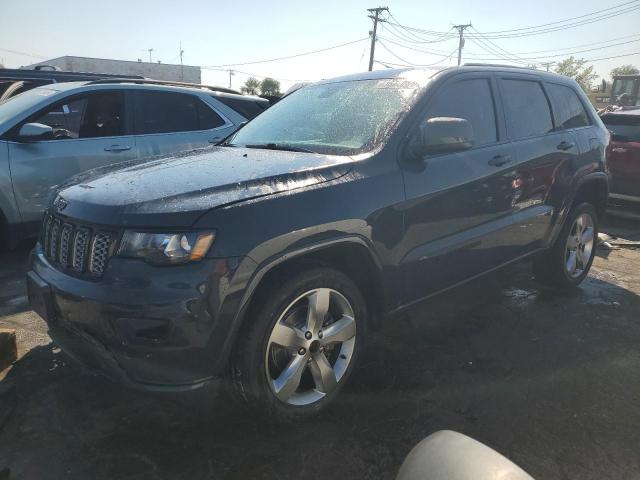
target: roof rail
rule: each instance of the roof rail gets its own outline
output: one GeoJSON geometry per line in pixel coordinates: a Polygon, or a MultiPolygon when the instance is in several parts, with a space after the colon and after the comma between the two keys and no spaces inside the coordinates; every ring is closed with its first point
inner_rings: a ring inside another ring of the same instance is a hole
{"type": "Polygon", "coordinates": [[[128,78],[124,77],[120,78],[102,79],[88,82],[88,84],[93,84],[128,83],[142,84],[174,86],[196,88],[205,89],[217,92],[229,93],[233,94],[242,95],[241,92],[229,88],[214,86],[192,83],[172,81],[166,81],[142,78],[144,79],[128,78]]]}
{"type": "Polygon", "coordinates": [[[477,66],[496,67],[515,68],[529,70],[535,70],[535,68],[527,66],[517,66],[504,64],[484,63],[463,63],[462,66],[477,66]]]}

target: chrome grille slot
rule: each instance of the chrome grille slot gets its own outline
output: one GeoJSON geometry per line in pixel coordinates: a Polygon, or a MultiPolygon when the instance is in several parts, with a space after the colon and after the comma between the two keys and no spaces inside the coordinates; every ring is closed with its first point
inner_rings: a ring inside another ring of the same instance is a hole
{"type": "Polygon", "coordinates": [[[49,213],[45,213],[42,226],[41,239],[42,251],[49,261],[64,269],[69,269],[78,274],[90,274],[96,277],[102,276],[113,253],[116,240],[116,232],[101,230],[97,230],[70,222],[49,213]]]}
{"type": "Polygon", "coordinates": [[[58,254],[59,238],[61,227],[61,223],[59,219],[54,219],[51,226],[50,236],[49,253],[49,258],[53,260],[54,262],[58,261],[58,254]]]}
{"type": "Polygon", "coordinates": [[[87,252],[89,245],[89,233],[88,229],[84,228],[79,228],[76,232],[74,240],[73,251],[73,258],[72,265],[74,270],[78,272],[83,272],[85,268],[85,260],[87,256],[87,252]]]}
{"type": "Polygon", "coordinates": [[[73,226],[67,223],[63,225],[62,230],[60,237],[59,257],[59,261],[61,265],[65,268],[69,266],[70,262],[69,262],[71,242],[73,231],[73,226]]]}
{"type": "Polygon", "coordinates": [[[109,257],[110,248],[112,243],[111,234],[108,232],[97,232],[93,239],[89,267],[90,272],[96,275],[102,275],[107,261],[109,257]]]}

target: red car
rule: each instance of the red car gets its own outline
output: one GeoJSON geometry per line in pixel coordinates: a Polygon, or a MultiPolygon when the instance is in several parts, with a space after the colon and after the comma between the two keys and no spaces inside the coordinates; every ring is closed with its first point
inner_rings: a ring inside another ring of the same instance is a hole
{"type": "Polygon", "coordinates": [[[608,156],[608,163],[611,175],[610,192],[610,204],[640,208],[640,108],[631,110],[624,110],[606,113],[601,118],[612,136],[608,156]]]}

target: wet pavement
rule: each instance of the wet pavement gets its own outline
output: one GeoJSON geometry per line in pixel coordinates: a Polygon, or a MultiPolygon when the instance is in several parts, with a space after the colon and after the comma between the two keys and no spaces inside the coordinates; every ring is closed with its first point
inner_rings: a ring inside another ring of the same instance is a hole
{"type": "MultiPolygon", "coordinates": [[[[240,405],[221,398],[207,405],[132,392],[84,372],[49,342],[43,322],[27,308],[23,280],[28,249],[27,245],[11,255],[0,255],[0,326],[17,328],[21,359],[0,382],[0,472],[9,467],[9,479],[117,479],[356,478],[391,479],[411,447],[434,430],[451,429],[470,435],[505,454],[537,479],[640,479],[640,248],[600,249],[589,279],[575,292],[562,294],[546,289],[531,278],[529,265],[523,263],[426,302],[372,334],[352,380],[329,411],[302,424],[282,426],[248,414],[240,405]]],[[[605,230],[629,239],[640,239],[640,226],[611,225],[605,230]]]]}

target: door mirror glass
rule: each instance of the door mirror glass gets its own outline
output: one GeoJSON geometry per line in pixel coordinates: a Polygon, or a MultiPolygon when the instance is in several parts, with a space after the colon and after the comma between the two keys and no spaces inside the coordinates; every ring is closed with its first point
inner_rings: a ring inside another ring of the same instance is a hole
{"type": "Polygon", "coordinates": [[[53,138],[53,128],[47,125],[39,123],[26,123],[20,128],[19,132],[19,136],[20,140],[26,141],[30,141],[47,140],[53,138]]]}
{"type": "Polygon", "coordinates": [[[474,143],[474,138],[473,129],[470,123],[466,119],[447,117],[436,117],[429,119],[421,124],[420,129],[417,153],[422,155],[427,154],[451,153],[466,150],[472,147],[474,143]]]}

